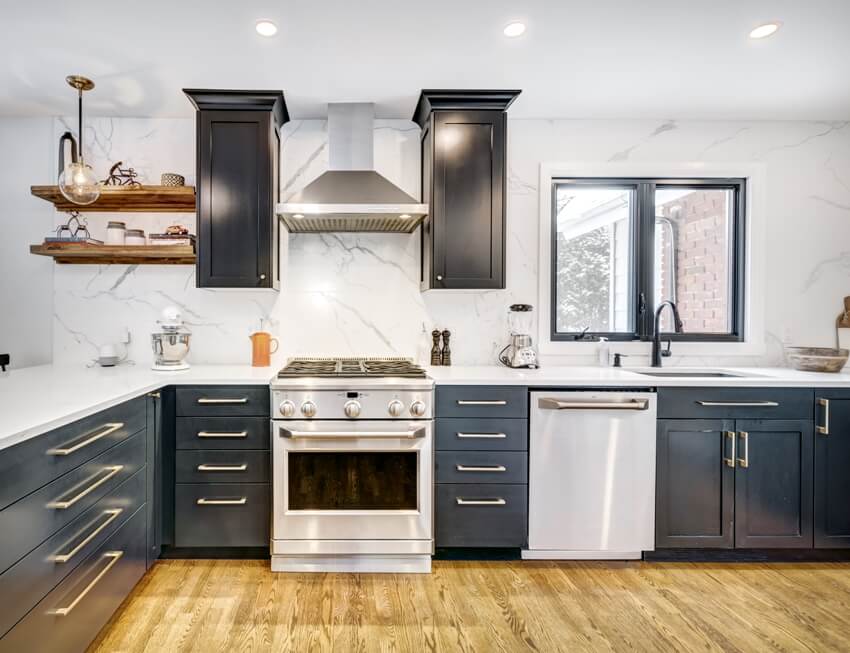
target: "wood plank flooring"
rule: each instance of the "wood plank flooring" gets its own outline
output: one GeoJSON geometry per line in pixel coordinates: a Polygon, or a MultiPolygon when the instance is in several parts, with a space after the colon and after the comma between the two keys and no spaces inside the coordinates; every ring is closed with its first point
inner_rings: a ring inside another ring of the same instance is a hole
{"type": "Polygon", "coordinates": [[[158,562],[137,587],[89,650],[106,653],[152,651],[184,652],[337,651],[346,652],[513,651],[850,651],[850,563],[757,563],[435,562],[432,575],[272,574],[264,561],[176,560],[158,562]]]}

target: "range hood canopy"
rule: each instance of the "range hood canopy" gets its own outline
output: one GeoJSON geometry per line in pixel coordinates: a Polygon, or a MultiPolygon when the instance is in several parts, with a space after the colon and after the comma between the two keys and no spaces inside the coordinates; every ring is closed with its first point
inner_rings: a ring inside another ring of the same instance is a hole
{"type": "Polygon", "coordinates": [[[412,233],[427,215],[428,206],[417,201],[374,170],[373,149],[373,105],[369,103],[337,103],[328,105],[328,131],[329,169],[285,202],[277,205],[277,212],[291,233],[333,232],[383,232],[412,233]]]}

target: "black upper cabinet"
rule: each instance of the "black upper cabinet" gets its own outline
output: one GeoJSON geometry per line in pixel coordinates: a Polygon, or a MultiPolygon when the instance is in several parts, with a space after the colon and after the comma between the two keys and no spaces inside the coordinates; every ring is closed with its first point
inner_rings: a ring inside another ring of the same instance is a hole
{"type": "Polygon", "coordinates": [[[198,229],[197,286],[211,288],[278,288],[278,222],[273,209],[278,198],[278,166],[280,150],[279,128],[289,119],[282,91],[248,91],[183,89],[196,108],[197,213],[198,229]]]}
{"type": "Polygon", "coordinates": [[[429,214],[422,226],[422,260],[421,289],[505,289],[506,169],[507,121],[505,111],[521,91],[422,90],[413,119],[422,127],[422,198],[429,206],[429,214]]]}

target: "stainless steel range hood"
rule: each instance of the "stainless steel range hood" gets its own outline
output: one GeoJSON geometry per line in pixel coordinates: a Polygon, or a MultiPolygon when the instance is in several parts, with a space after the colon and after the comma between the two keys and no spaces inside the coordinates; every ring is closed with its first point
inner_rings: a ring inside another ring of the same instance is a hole
{"type": "Polygon", "coordinates": [[[277,213],[290,231],[296,233],[337,232],[383,232],[412,233],[428,213],[428,206],[417,201],[374,170],[373,149],[373,105],[369,103],[336,103],[328,105],[328,131],[329,169],[285,202],[277,204],[277,213]]]}

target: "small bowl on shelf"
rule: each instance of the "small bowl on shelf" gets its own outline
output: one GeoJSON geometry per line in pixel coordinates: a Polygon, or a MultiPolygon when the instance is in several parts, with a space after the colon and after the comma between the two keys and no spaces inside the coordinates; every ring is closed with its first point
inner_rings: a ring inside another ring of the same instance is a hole
{"type": "Polygon", "coordinates": [[[792,368],[803,371],[834,373],[840,372],[847,362],[850,350],[844,349],[813,347],[785,347],[786,357],[792,368]]]}

